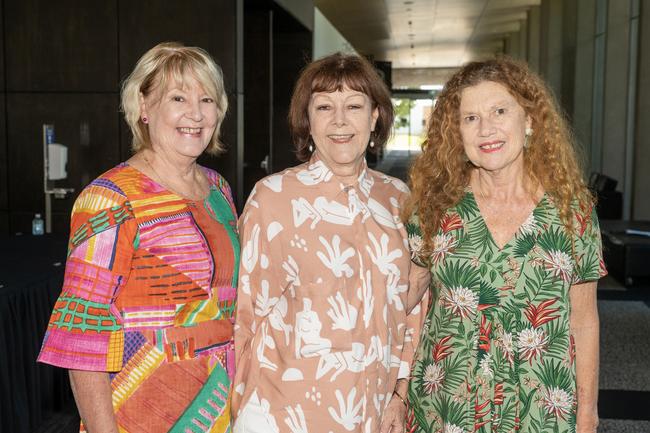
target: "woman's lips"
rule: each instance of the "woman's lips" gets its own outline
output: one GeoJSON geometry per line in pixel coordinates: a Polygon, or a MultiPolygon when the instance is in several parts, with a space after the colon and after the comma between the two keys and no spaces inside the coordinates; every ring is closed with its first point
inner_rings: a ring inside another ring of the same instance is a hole
{"type": "Polygon", "coordinates": [[[332,135],[328,135],[328,138],[335,143],[340,144],[346,143],[350,141],[354,135],[355,134],[330,134],[332,135]]]}
{"type": "Polygon", "coordinates": [[[493,141],[489,142],[483,143],[479,145],[480,150],[485,153],[490,153],[495,152],[501,149],[505,143],[504,141],[493,141]]]}

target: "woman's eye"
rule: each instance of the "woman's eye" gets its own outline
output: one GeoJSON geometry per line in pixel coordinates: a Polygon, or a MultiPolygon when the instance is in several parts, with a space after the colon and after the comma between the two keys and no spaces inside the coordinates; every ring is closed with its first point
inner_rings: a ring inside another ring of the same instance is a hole
{"type": "Polygon", "coordinates": [[[498,115],[502,115],[506,113],[506,109],[504,108],[498,108],[495,110],[498,115]]]}
{"type": "Polygon", "coordinates": [[[207,103],[214,103],[214,99],[209,97],[206,97],[202,99],[202,102],[207,103]]]}
{"type": "Polygon", "coordinates": [[[474,115],[469,115],[464,118],[465,122],[472,122],[476,120],[477,120],[478,117],[474,115]]]}
{"type": "Polygon", "coordinates": [[[362,106],[358,104],[351,104],[353,105],[349,105],[349,109],[353,110],[357,110],[362,108],[362,106]]]}
{"type": "Polygon", "coordinates": [[[184,100],[185,99],[181,96],[173,96],[172,99],[173,101],[178,102],[183,102],[184,100]]]}
{"type": "Polygon", "coordinates": [[[319,111],[326,111],[330,109],[330,106],[326,105],[319,105],[315,108],[319,111]]]}

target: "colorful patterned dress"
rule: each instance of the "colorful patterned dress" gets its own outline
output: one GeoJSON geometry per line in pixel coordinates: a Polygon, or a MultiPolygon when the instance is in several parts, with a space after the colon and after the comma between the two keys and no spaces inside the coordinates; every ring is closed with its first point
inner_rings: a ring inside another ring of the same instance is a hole
{"type": "Polygon", "coordinates": [[[55,305],[38,361],[70,369],[110,372],[113,405],[120,432],[129,433],[194,432],[230,432],[229,386],[234,373],[233,324],[239,251],[235,212],[228,184],[215,171],[204,169],[211,184],[209,196],[204,201],[188,201],[169,191],[139,171],[123,163],[94,180],[79,196],[73,208],[67,264],[62,292],[55,305]]]}
{"type": "MultiPolygon", "coordinates": [[[[578,233],[572,241],[560,220],[558,212],[549,196],[545,195],[514,237],[501,250],[497,247],[480,213],[473,194],[468,191],[460,202],[446,213],[433,243],[434,251],[430,258],[433,302],[427,315],[415,361],[409,391],[412,432],[454,433],[487,432],[558,433],[574,432],[577,403],[573,338],[570,334],[570,314],[569,291],[573,284],[595,280],[606,274],[602,260],[600,232],[594,211],[578,212],[576,222],[578,233]]],[[[415,263],[423,264],[417,253],[422,242],[418,219],[415,215],[407,226],[415,263]]]]}
{"type": "MultiPolygon", "coordinates": [[[[236,433],[279,433],[378,432],[383,411],[392,394],[399,373],[407,378],[414,349],[411,336],[413,326],[407,324],[406,301],[410,264],[406,230],[399,217],[400,205],[408,192],[406,185],[398,180],[365,168],[354,185],[344,186],[323,162],[314,156],[310,162],[268,177],[258,182],[240,219],[242,255],[235,336],[237,367],[233,396],[233,413],[238,415],[234,429],[236,433]]],[[[419,319],[417,312],[409,315],[409,324],[419,319]]]]}

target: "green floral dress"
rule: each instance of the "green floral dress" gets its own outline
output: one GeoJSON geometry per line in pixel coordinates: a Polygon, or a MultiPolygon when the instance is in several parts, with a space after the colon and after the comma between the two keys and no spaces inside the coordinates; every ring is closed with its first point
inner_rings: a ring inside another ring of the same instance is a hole
{"type": "MultiPolygon", "coordinates": [[[[573,284],[595,280],[605,275],[598,222],[594,211],[577,212],[575,223],[578,235],[572,240],[560,220],[558,212],[549,196],[545,195],[512,239],[501,250],[497,247],[481,215],[473,194],[468,191],[458,204],[447,212],[434,239],[433,252],[430,258],[432,304],[427,315],[412,373],[409,394],[410,408],[407,432],[478,433],[496,432],[553,433],[574,432],[577,403],[573,338],[570,334],[569,317],[570,313],[569,290],[573,284]]],[[[422,240],[417,214],[406,224],[414,262],[424,267],[424,262],[418,254],[422,240]]]]}

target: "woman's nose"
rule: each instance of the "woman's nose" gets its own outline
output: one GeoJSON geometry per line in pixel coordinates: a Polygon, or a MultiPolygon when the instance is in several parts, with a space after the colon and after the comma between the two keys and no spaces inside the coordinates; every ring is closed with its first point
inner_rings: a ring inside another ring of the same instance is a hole
{"type": "Polygon", "coordinates": [[[202,107],[200,101],[196,101],[189,104],[187,115],[188,118],[195,121],[199,121],[203,119],[202,107]]]}
{"type": "Polygon", "coordinates": [[[342,109],[336,109],[334,113],[334,124],[338,127],[346,125],[347,121],[346,122],[345,111],[342,109]]]}
{"type": "Polygon", "coordinates": [[[495,132],[494,131],[494,126],[492,122],[488,119],[481,117],[479,121],[479,134],[482,136],[488,136],[495,132]]]}

